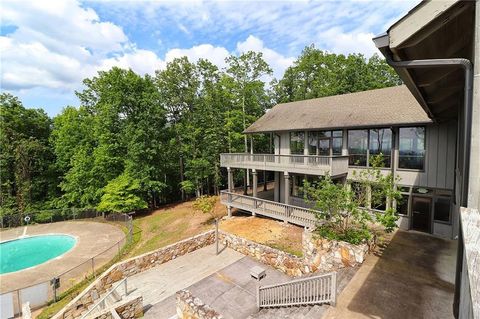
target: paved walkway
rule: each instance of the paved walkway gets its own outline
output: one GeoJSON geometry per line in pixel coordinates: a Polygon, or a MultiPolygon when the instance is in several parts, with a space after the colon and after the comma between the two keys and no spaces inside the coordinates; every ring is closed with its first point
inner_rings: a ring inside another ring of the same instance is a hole
{"type": "Polygon", "coordinates": [[[154,305],[169,298],[172,302],[171,307],[167,307],[169,316],[157,314],[159,316],[152,317],[153,311],[147,310],[144,317],[158,318],[167,318],[175,314],[175,303],[174,294],[178,291],[186,288],[244,257],[245,256],[231,249],[225,249],[218,255],[215,254],[215,245],[211,245],[192,252],[151,269],[128,278],[128,289],[136,295],[140,293],[143,297],[143,305],[148,309],[154,305]]]}
{"type": "Polygon", "coordinates": [[[367,259],[339,297],[336,307],[330,307],[323,318],[332,319],[365,318],[384,318],[399,319],[418,318],[431,319],[453,318],[452,309],[453,298],[456,254],[457,241],[445,240],[415,232],[407,232],[398,230],[385,250],[381,258],[371,255],[367,259]]]}
{"type": "MultiPolygon", "coordinates": [[[[92,268],[91,258],[99,254],[102,254],[95,261],[95,268],[97,269],[110,260],[118,251],[117,247],[107,250],[110,247],[125,237],[124,233],[119,227],[106,223],[87,221],[69,221],[47,224],[40,224],[0,231],[0,241],[18,238],[25,233],[28,236],[46,234],[66,234],[74,236],[77,240],[76,245],[69,251],[65,254],[34,267],[19,271],[0,275],[0,291],[4,292],[48,281],[53,277],[63,273],[68,270],[77,267],[61,277],[61,286],[60,290],[63,291],[69,288],[84,276],[85,272],[91,272],[92,268]]],[[[46,287],[51,287],[48,283],[46,287]]]]}

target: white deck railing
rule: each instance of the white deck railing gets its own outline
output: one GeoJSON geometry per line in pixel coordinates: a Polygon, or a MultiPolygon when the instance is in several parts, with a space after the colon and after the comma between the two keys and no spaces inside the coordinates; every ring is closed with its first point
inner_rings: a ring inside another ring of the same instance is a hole
{"type": "Polygon", "coordinates": [[[244,168],[275,171],[287,171],[297,173],[322,175],[329,174],[333,176],[345,174],[348,172],[348,156],[325,156],[303,155],[287,155],[265,154],[231,153],[225,153],[220,155],[220,162],[222,167],[244,168]]]}
{"type": "Polygon", "coordinates": [[[336,272],[333,272],[317,276],[300,279],[278,284],[263,286],[259,286],[257,290],[257,307],[261,308],[287,306],[316,304],[329,303],[335,306],[336,298],[336,272]]]}
{"type": "Polygon", "coordinates": [[[312,227],[316,225],[317,221],[314,213],[309,209],[263,199],[221,190],[221,202],[225,205],[253,212],[257,214],[278,219],[298,225],[306,227],[312,227]]]}

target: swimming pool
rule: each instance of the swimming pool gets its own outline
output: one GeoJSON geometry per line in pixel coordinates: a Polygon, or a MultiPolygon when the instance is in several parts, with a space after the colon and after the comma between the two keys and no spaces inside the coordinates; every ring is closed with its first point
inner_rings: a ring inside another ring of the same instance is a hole
{"type": "Polygon", "coordinates": [[[27,237],[4,242],[0,243],[0,274],[3,274],[20,270],[38,265],[57,257],[67,252],[74,247],[76,240],[74,237],[68,235],[58,234],[52,235],[43,235],[27,237]]]}

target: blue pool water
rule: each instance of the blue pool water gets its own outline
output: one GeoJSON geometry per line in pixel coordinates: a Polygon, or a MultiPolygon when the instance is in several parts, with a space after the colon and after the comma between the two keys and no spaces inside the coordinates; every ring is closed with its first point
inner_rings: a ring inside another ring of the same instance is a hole
{"type": "Polygon", "coordinates": [[[0,274],[9,273],[38,265],[63,254],[72,249],[76,241],[72,236],[64,235],[43,235],[41,236],[33,236],[0,243],[0,274]]]}

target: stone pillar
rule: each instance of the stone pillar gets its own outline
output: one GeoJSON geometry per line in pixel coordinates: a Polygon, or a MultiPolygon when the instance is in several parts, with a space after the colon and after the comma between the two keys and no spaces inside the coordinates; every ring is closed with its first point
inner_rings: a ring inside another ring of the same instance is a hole
{"type": "Polygon", "coordinates": [[[285,200],[285,204],[290,204],[290,176],[288,172],[284,172],[284,186],[285,200]]]}
{"type": "MultiPolygon", "coordinates": [[[[231,168],[229,167],[227,167],[227,171],[228,181],[227,179],[228,187],[228,192],[232,192],[233,190],[233,172],[231,168]]],[[[232,217],[231,206],[227,205],[227,213],[229,218],[231,218],[232,217]]],[[[228,198],[230,202],[230,200],[231,196],[229,193],[228,198]]]]}

